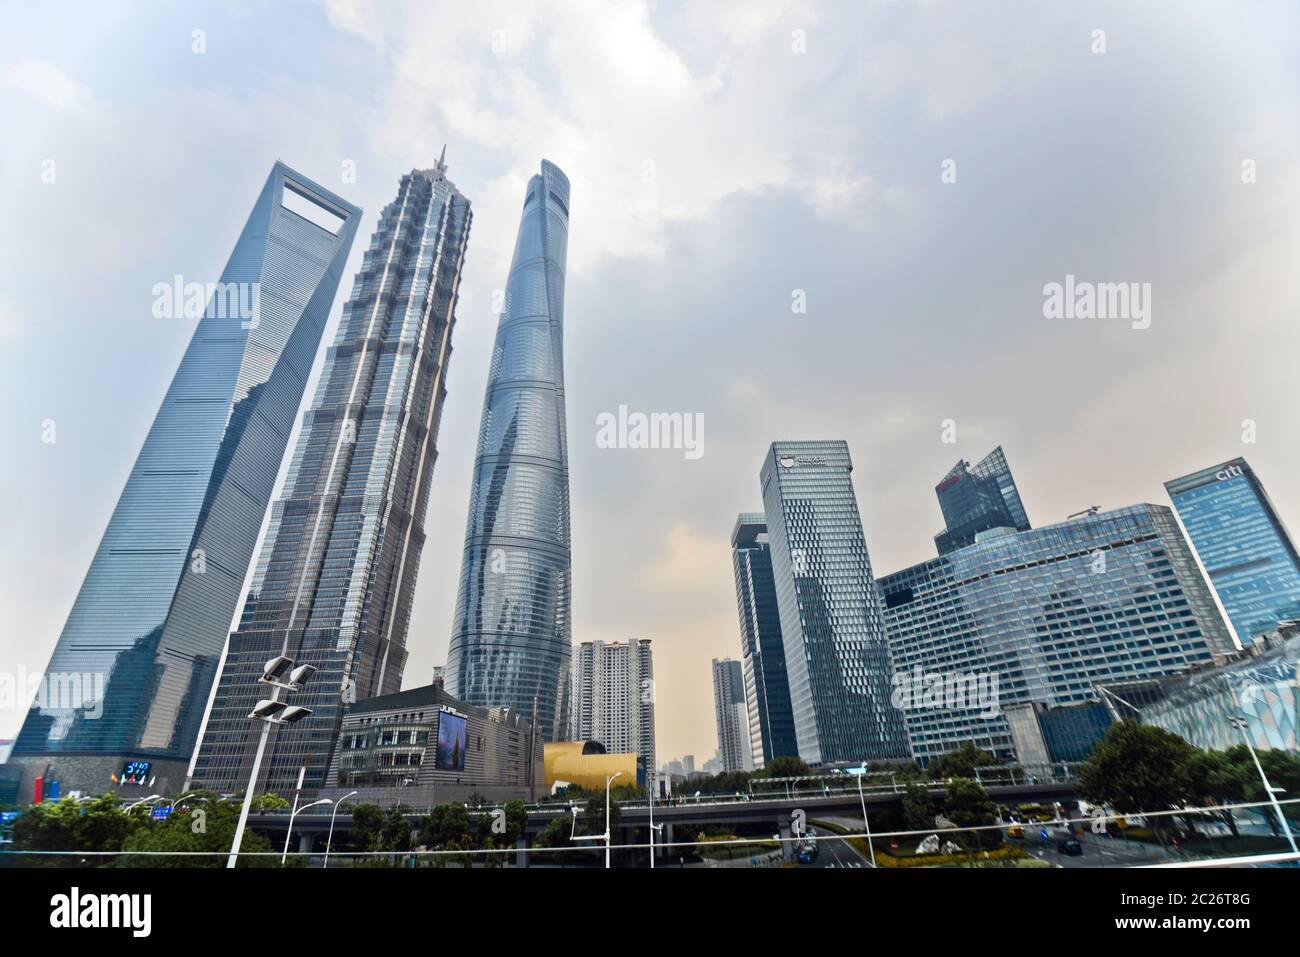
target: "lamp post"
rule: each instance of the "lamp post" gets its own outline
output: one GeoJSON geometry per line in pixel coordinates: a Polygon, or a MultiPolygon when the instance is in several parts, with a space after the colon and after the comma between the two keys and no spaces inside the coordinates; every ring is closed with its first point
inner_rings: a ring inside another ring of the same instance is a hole
{"type": "Polygon", "coordinates": [[[272,698],[260,700],[247,717],[263,723],[240,815],[227,864],[228,869],[236,866],[257,779],[272,725],[291,724],[312,714],[311,710],[303,707],[287,705],[279,699],[280,690],[293,691],[300,690],[317,668],[307,664],[295,666],[292,659],[282,655],[268,661],[259,680],[273,686],[272,698]],[[288,672],[288,682],[280,681],[288,672]]]}
{"type": "Polygon", "coordinates": [[[865,776],[867,767],[864,761],[858,776],[858,786],[868,844],[871,865],[874,869],[876,865],[874,854],[874,846],[872,841],[862,782],[865,776]]]}
{"type": "Polygon", "coordinates": [[[311,807],[320,805],[334,803],[329,799],[323,798],[299,808],[295,808],[291,813],[287,830],[284,848],[282,854],[281,864],[284,865],[287,857],[287,852],[292,835],[293,822],[297,814],[311,807]]]}
{"type": "Polygon", "coordinates": [[[354,790],[335,801],[331,819],[327,842],[323,867],[327,869],[335,820],[339,807],[344,801],[357,795],[358,791],[354,790]]]}
{"type": "Polygon", "coordinates": [[[161,799],[162,795],[155,794],[134,802],[127,806],[124,810],[124,814],[129,815],[134,808],[140,805],[152,803],[154,801],[161,799]]]}
{"type": "MultiPolygon", "coordinates": [[[[605,862],[605,868],[609,869],[611,865],[610,860],[611,840],[610,799],[610,788],[613,780],[621,776],[623,772],[619,771],[606,777],[606,808],[605,829],[603,834],[599,835],[573,836],[572,840],[604,840],[606,849],[605,862]]],[[[575,828],[576,826],[576,805],[574,811],[575,828]]]]}
{"type": "MultiPolygon", "coordinates": [[[[1242,731],[1242,737],[1253,760],[1277,818],[1290,846],[1292,853],[1298,853],[1296,842],[1281,808],[1276,795],[1286,789],[1274,788],[1268,780],[1251,741],[1248,729],[1248,723],[1243,715],[1238,714],[1230,717],[1229,722],[1232,726],[1242,731]]],[[[1235,701],[1236,695],[1234,690],[1233,696],[1235,701]]]]}
{"type": "Polygon", "coordinates": [[[662,831],[664,824],[655,825],[653,817],[654,795],[650,785],[647,785],[649,800],[649,832],[650,854],[650,868],[654,870],[655,864],[655,858],[654,839],[656,831],[662,831]]]}

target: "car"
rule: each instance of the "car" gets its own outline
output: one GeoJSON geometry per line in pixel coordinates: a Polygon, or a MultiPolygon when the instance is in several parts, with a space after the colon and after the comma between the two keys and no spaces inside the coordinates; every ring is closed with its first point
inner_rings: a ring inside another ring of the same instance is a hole
{"type": "Polygon", "coordinates": [[[1067,856],[1080,856],[1084,853],[1081,843],[1075,839],[1067,839],[1059,842],[1057,846],[1058,853],[1067,856]]]}
{"type": "Polygon", "coordinates": [[[1016,824],[1008,827],[1008,837],[1014,839],[1023,839],[1025,835],[1023,826],[1016,824]]]}
{"type": "Polygon", "coordinates": [[[815,862],[819,854],[819,849],[815,843],[804,843],[799,849],[797,861],[802,864],[809,864],[815,862]]]}

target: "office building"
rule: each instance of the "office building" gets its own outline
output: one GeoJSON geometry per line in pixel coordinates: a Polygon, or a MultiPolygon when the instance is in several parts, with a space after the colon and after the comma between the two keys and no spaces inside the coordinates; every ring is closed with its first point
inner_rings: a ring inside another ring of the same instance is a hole
{"type": "Polygon", "coordinates": [[[194,766],[193,784],[226,791],[247,787],[261,728],[248,713],[271,689],[259,680],[266,662],[280,654],[318,669],[303,690],[289,694],[288,703],[313,710],[310,718],[272,728],[256,787],[281,793],[295,786],[300,769],[306,767],[305,788],[323,787],[346,704],[399,691],[406,659],[407,630],[422,547],[439,424],[444,404],[459,281],[471,224],[470,204],[447,178],[442,158],[434,167],[402,175],[396,197],[382,212],[325,361],[312,405],[306,412],[280,500],[276,501],[238,629],[233,633],[194,766]]]}
{"type": "Polygon", "coordinates": [[[650,638],[627,642],[586,641],[578,645],[573,651],[573,716],[572,739],[581,741],[598,740],[611,753],[636,752],[649,774],[655,771],[654,680],[650,638]]]}
{"type": "Polygon", "coordinates": [[[471,704],[534,713],[546,741],[559,741],[569,726],[571,615],[570,513],[563,363],[563,314],[570,191],[568,180],[559,168],[545,160],[528,185],[491,362],[472,481],[461,575],[446,670],[448,690],[471,704]]]}
{"type": "Polygon", "coordinates": [[[763,513],[741,513],[731,536],[732,555],[740,624],[743,673],[751,739],[749,745],[755,767],[762,768],[775,757],[798,755],[777,598],[766,519],[763,513]]]}
{"type": "Polygon", "coordinates": [[[155,287],[155,314],[202,315],[136,460],[50,660],[45,679],[14,746],[9,761],[62,784],[63,791],[98,793],[114,789],[128,764],[149,769],[145,776],[162,794],[182,787],[232,618],[235,613],[282,458],[361,214],[358,208],[277,161],[264,185],[216,285],[177,281],[174,293],[155,287]]]}
{"type": "Polygon", "coordinates": [[[543,748],[540,737],[525,716],[466,705],[449,695],[437,682],[431,685],[367,699],[348,706],[341,720],[338,744],[333,753],[322,797],[334,799],[356,789],[357,804],[424,806],[465,801],[472,796],[496,802],[517,799],[532,801],[544,794],[543,748]]]}
{"type": "Polygon", "coordinates": [[[1300,555],[1253,469],[1240,457],[1164,483],[1167,491],[1242,646],[1256,635],[1274,628],[1281,620],[1300,618],[1300,555]]]}
{"type": "Polygon", "coordinates": [[[718,756],[723,771],[732,772],[754,769],[753,754],[751,750],[748,717],[749,711],[746,702],[742,663],[732,659],[712,659],[712,668],[716,725],[718,738],[718,756]]]}
{"type": "Polygon", "coordinates": [[[851,479],[852,461],[844,441],[773,442],[760,473],[798,754],[808,764],[908,759],[909,755],[902,715],[890,702],[890,666],[885,628],[851,479]]]}
{"type": "Polygon", "coordinates": [[[1006,716],[1012,707],[1032,703],[1049,708],[1098,700],[1098,684],[1177,673],[1233,649],[1231,639],[1170,509],[1144,503],[1023,532],[1002,529],[981,533],[974,544],[880,579],[895,675],[895,700],[904,708],[912,750],[923,762],[970,742],[1001,757],[1030,759],[1017,753],[1006,716]]]}
{"type": "Polygon", "coordinates": [[[973,467],[967,461],[959,461],[944,477],[935,489],[946,524],[945,530],[934,537],[940,555],[972,543],[977,533],[1000,527],[1010,527],[1023,532],[1031,527],[1003,450],[1000,445],[973,467]]]}

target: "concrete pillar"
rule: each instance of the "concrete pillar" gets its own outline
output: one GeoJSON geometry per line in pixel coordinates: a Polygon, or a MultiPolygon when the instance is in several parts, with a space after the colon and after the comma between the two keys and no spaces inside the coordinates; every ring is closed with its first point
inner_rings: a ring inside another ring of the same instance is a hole
{"type": "Polygon", "coordinates": [[[522,836],[516,840],[515,866],[523,868],[529,866],[529,855],[527,852],[530,846],[527,836],[522,836]]]}
{"type": "Polygon", "coordinates": [[[777,822],[778,832],[782,841],[782,859],[787,862],[795,860],[796,855],[796,846],[792,839],[793,835],[790,818],[780,818],[777,822]]]}

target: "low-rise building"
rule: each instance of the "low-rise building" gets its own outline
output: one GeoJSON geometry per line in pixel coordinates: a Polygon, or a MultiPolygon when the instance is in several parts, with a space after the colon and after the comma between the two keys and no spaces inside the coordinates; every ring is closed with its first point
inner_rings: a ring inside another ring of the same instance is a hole
{"type": "Polygon", "coordinates": [[[422,806],[460,801],[474,795],[490,800],[537,799],[543,787],[543,741],[529,718],[503,709],[466,705],[445,691],[439,681],[431,685],[367,699],[351,705],[345,713],[322,795],[333,798],[356,789],[358,802],[422,806]]]}

